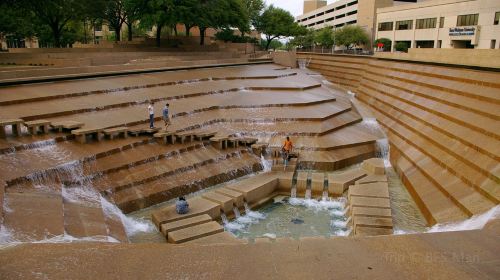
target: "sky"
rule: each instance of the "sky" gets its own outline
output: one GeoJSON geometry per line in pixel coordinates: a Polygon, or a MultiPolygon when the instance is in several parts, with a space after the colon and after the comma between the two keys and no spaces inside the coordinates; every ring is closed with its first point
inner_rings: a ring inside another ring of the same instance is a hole
{"type": "MultiPolygon", "coordinates": [[[[289,11],[294,17],[301,15],[303,11],[303,0],[265,0],[266,4],[268,5],[273,4],[274,6],[282,8],[289,11]]],[[[329,0],[328,3],[329,4],[335,1],[333,0],[329,0]]]]}

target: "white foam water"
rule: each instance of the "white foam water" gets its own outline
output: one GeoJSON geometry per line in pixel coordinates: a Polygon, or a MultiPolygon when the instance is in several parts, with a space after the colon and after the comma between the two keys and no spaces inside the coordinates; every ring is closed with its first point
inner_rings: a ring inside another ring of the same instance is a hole
{"type": "Polygon", "coordinates": [[[128,237],[129,237],[141,232],[151,232],[155,231],[154,226],[150,223],[144,220],[136,218],[126,216],[116,205],[108,201],[108,200],[101,196],[101,203],[105,214],[109,217],[119,217],[123,224],[126,231],[128,237]]]}
{"type": "Polygon", "coordinates": [[[263,170],[264,172],[268,172],[271,171],[272,167],[272,161],[270,160],[266,160],[262,154],[261,155],[260,157],[261,161],[261,165],[263,166],[263,170]]]}
{"type": "Polygon", "coordinates": [[[500,218],[500,205],[497,205],[488,211],[482,214],[476,215],[466,220],[458,222],[452,223],[441,224],[437,224],[431,227],[427,232],[442,232],[457,231],[472,230],[481,229],[491,220],[500,218]]]}
{"type": "Polygon", "coordinates": [[[276,239],[276,234],[270,233],[266,233],[262,235],[262,237],[266,237],[272,239],[276,239]]]}
{"type": "Polygon", "coordinates": [[[330,198],[318,200],[312,199],[290,198],[289,201],[290,204],[296,206],[303,206],[314,210],[315,211],[327,210],[336,209],[344,209],[346,203],[345,198],[341,198],[335,199],[330,198]]]}

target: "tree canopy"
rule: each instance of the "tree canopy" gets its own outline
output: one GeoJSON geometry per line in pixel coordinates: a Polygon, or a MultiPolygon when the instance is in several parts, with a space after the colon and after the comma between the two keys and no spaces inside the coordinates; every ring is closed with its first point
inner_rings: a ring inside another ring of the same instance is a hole
{"type": "Polygon", "coordinates": [[[270,44],[274,39],[299,35],[305,32],[305,28],[301,26],[296,23],[294,17],[287,11],[271,5],[265,9],[261,16],[258,17],[255,23],[255,26],[257,30],[265,35],[267,43],[266,46],[266,50],[269,49],[270,44]]]}

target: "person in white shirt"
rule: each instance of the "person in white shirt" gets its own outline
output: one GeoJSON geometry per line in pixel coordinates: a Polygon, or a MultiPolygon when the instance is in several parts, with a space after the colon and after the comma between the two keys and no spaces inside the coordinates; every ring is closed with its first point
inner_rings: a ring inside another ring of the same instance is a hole
{"type": "Polygon", "coordinates": [[[150,127],[151,129],[154,128],[154,103],[152,102],[151,101],[148,107],[149,116],[150,122],[150,127]]]}

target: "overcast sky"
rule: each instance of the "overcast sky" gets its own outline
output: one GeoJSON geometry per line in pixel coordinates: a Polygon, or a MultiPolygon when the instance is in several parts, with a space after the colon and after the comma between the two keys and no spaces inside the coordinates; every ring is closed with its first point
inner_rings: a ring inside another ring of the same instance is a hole
{"type": "MultiPolygon", "coordinates": [[[[289,11],[294,17],[301,15],[303,12],[303,0],[265,0],[266,4],[268,5],[273,4],[273,5],[284,9],[289,11]]],[[[329,4],[335,1],[336,0],[329,0],[328,3],[329,4]]]]}

